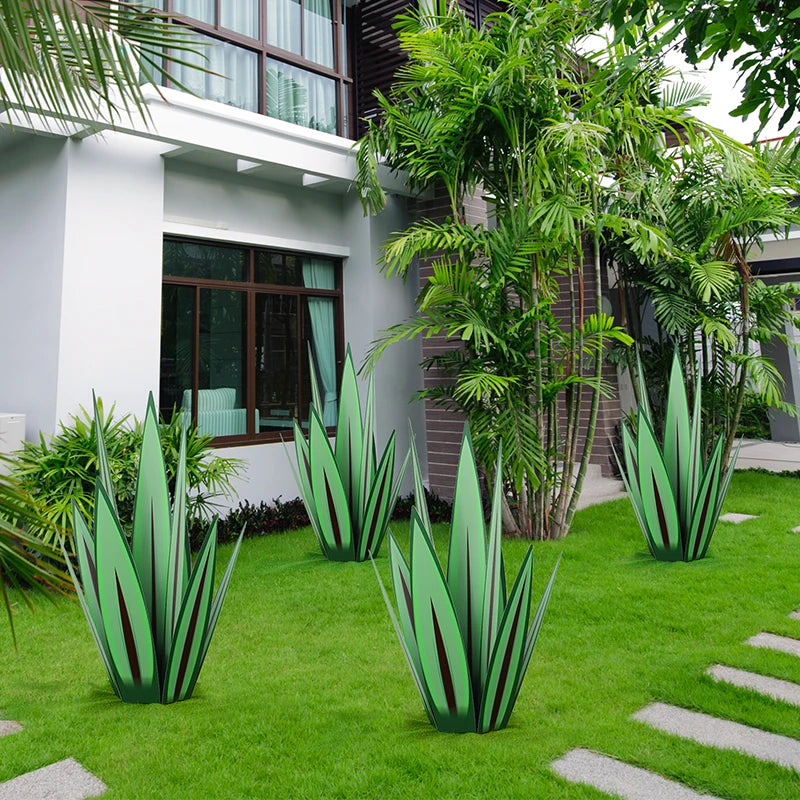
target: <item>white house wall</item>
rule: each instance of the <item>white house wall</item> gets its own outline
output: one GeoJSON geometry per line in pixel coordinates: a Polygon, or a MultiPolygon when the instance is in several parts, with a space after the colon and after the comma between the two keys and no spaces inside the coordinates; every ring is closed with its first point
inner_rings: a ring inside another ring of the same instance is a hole
{"type": "Polygon", "coordinates": [[[2,245],[2,264],[0,268],[0,341],[2,345],[0,388],[0,411],[26,413],[27,438],[34,437],[39,430],[53,431],[57,418],[57,390],[62,281],[61,276],[64,246],[67,170],[66,147],[63,140],[19,134],[19,142],[0,152],[0,241],[2,245]]]}
{"type": "MultiPolygon", "coordinates": [[[[15,343],[5,355],[0,410],[28,414],[27,438],[55,431],[58,421],[91,404],[92,389],[108,404],[115,401],[118,413],[143,414],[147,392],[159,390],[163,236],[173,234],[329,255],[343,260],[345,337],[359,366],[377,332],[413,314],[416,281],[386,280],[375,267],[386,235],[407,225],[406,199],[391,197],[386,211],[377,218],[364,218],[356,192],[349,186],[355,165],[350,142],[236,111],[229,126],[215,104],[193,99],[153,109],[158,131],[169,135],[109,132],[76,140],[23,136],[13,159],[8,149],[0,151],[0,234],[4,243],[3,291],[0,295],[0,330],[4,343],[15,343]],[[269,137],[288,148],[284,165],[296,162],[313,172],[292,174],[275,162],[277,147],[264,148],[269,137]],[[213,165],[196,163],[197,151],[213,165]],[[245,158],[252,161],[260,175],[253,175],[245,158]],[[182,136],[187,146],[175,150],[182,136]]],[[[398,452],[401,461],[408,445],[408,419],[421,431],[425,430],[421,406],[408,401],[421,386],[418,344],[393,347],[378,367],[376,386],[377,438],[381,447],[394,429],[398,431],[398,452]]],[[[247,470],[231,503],[296,497],[297,489],[281,443],[222,448],[218,452],[246,460],[247,470]]],[[[418,441],[424,465],[424,442],[418,441]]],[[[403,490],[411,485],[410,471],[403,490]]]]}

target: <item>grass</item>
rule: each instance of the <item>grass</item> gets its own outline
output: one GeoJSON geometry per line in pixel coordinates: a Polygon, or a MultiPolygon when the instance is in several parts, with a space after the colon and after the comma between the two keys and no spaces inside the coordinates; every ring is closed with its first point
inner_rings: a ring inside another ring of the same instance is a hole
{"type": "MultiPolygon", "coordinates": [[[[13,651],[7,626],[0,628],[0,716],[20,721],[26,730],[0,740],[0,782],[71,755],[108,784],[108,800],[160,798],[376,798],[605,798],[592,789],[567,783],[549,770],[550,763],[573,747],[588,747],[680,780],[700,791],[736,800],[800,797],[800,774],[732,752],[719,752],[654,730],[629,718],[650,701],[661,700],[800,738],[800,711],[743,690],[716,684],[704,674],[708,665],[720,663],[800,682],[800,659],[742,645],[747,638],[762,630],[800,637],[800,623],[786,617],[800,602],[800,537],[790,530],[800,523],[800,479],[748,473],[735,475],[725,510],[760,515],[739,526],[720,522],[707,559],[694,563],[658,563],[650,558],[627,500],[580,511],[566,542],[535,544],[535,588],[537,599],[559,552],[565,553],[548,613],[517,707],[506,730],[484,736],[437,734],[428,724],[369,565],[324,561],[309,529],[245,542],[220,623],[193,700],[170,706],[134,706],[121,704],[112,695],[78,605],[37,602],[37,614],[17,614],[19,653],[13,651]]],[[[509,573],[517,569],[527,544],[510,540],[503,545],[509,573]]],[[[437,525],[437,545],[446,550],[446,527],[437,525]]],[[[378,565],[388,582],[388,561],[383,554],[378,565]]],[[[404,524],[394,523],[393,530],[405,541],[404,524]]],[[[226,546],[218,556],[223,564],[231,552],[226,546]]]]}

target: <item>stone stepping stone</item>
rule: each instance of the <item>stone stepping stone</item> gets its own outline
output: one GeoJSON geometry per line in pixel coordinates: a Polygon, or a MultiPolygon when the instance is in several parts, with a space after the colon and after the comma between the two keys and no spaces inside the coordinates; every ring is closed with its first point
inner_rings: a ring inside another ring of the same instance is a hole
{"type": "Polygon", "coordinates": [[[745,725],[662,703],[654,703],[634,714],[633,718],[665,732],[720,749],[733,750],[800,772],[800,741],[745,725]]]}
{"type": "Polygon", "coordinates": [[[746,644],[756,647],[769,649],[800,657],[800,640],[789,637],[763,632],[761,632],[747,640],[746,644]]]}
{"type": "Polygon", "coordinates": [[[101,796],[107,789],[104,783],[86,770],[75,759],[67,759],[17,777],[0,784],[0,800],[81,800],[101,796]]]}
{"type": "Polygon", "coordinates": [[[719,517],[719,521],[728,522],[735,524],[740,524],[746,521],[758,518],[754,515],[730,512],[719,517]]]}
{"type": "Polygon", "coordinates": [[[796,620],[800,620],[800,611],[796,610],[793,610],[789,615],[790,618],[796,620]]]}
{"type": "Polygon", "coordinates": [[[714,665],[707,670],[707,674],[715,679],[738,687],[748,689],[795,706],[800,706],[800,685],[795,683],[721,665],[714,665]]]}
{"type": "Polygon", "coordinates": [[[553,770],[571,782],[585,784],[625,800],[719,800],[711,795],[699,794],[685,786],[643,769],[628,764],[621,761],[580,748],[570,751],[551,765],[553,770]]]}
{"type": "Polygon", "coordinates": [[[794,533],[800,533],[800,526],[797,526],[792,529],[793,534],[794,533]]]}
{"type": "Polygon", "coordinates": [[[22,731],[22,726],[18,722],[2,720],[0,720],[0,737],[9,735],[22,731]]]}

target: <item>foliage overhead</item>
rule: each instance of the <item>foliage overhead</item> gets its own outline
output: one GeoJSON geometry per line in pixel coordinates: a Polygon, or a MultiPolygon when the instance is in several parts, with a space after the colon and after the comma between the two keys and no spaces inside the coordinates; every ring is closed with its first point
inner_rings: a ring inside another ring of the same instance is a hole
{"type": "Polygon", "coordinates": [[[760,133],[771,118],[777,117],[780,128],[787,124],[800,106],[800,86],[796,77],[800,71],[800,53],[796,45],[800,37],[800,7],[794,2],[783,3],[753,2],[749,0],[727,0],[720,2],[705,0],[589,0],[600,20],[611,24],[618,39],[648,51],[679,47],[691,65],[734,55],[733,64],[740,74],[742,101],[731,113],[735,116],[758,115],[760,133]]]}
{"type": "Polygon", "coordinates": [[[115,121],[135,115],[149,119],[142,83],[160,83],[169,63],[186,64],[184,55],[196,52],[197,42],[184,29],[169,22],[165,14],[140,2],[80,2],[76,0],[0,0],[0,62],[5,70],[0,85],[0,101],[4,106],[19,110],[27,122],[36,114],[42,114],[63,129],[73,120],[115,121]]]}

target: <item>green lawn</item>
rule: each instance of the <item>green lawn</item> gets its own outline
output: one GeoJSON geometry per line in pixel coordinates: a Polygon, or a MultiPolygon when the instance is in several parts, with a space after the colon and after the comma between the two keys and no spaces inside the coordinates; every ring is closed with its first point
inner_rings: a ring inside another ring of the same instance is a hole
{"type": "MultiPolygon", "coordinates": [[[[739,754],[716,751],[657,732],[629,718],[653,699],[678,704],[800,738],[800,711],[745,691],[714,684],[703,672],[716,662],[800,682],[800,659],[743,646],[744,640],[761,630],[800,636],[800,623],[786,617],[800,602],[800,535],[790,532],[800,521],[800,479],[749,473],[735,475],[725,509],[760,515],[739,526],[720,522],[707,559],[691,564],[658,564],[650,558],[627,500],[580,511],[567,541],[535,545],[536,601],[559,552],[564,554],[550,607],[518,705],[506,730],[484,736],[437,734],[428,724],[369,564],[335,564],[322,560],[310,529],[244,543],[226,605],[193,700],[169,706],[125,706],[112,695],[78,604],[37,603],[37,614],[18,613],[19,654],[13,651],[7,626],[0,626],[0,716],[21,721],[25,731],[0,740],[0,782],[71,755],[108,784],[108,799],[181,798],[508,798],[600,798],[606,795],[567,783],[549,771],[549,763],[573,747],[588,747],[681,780],[697,789],[734,800],[786,800],[800,796],[800,775],[739,754]]],[[[527,545],[510,541],[503,543],[508,570],[516,570],[527,545]]],[[[438,545],[446,549],[446,528],[438,525],[438,545]]],[[[382,555],[378,565],[388,582],[387,558],[382,555]]],[[[404,525],[395,525],[395,533],[406,540],[404,525]]],[[[231,552],[226,546],[219,555],[223,564],[231,552]]]]}

